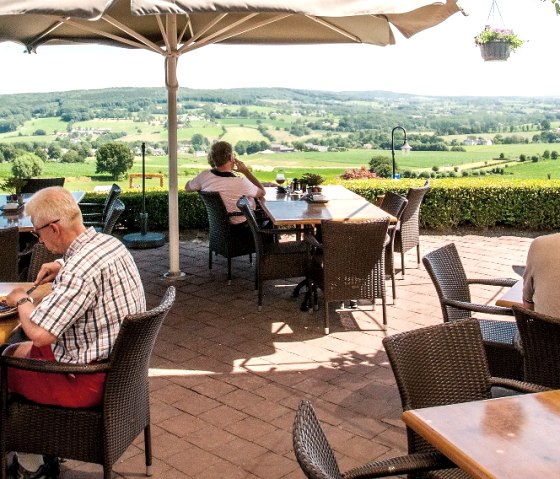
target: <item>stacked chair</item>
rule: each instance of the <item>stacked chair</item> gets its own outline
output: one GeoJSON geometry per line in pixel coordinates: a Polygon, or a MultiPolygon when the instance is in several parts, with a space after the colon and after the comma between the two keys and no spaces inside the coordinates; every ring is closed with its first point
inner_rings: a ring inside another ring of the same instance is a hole
{"type": "Polygon", "coordinates": [[[89,226],[94,226],[99,231],[103,230],[106,224],[112,207],[121,194],[121,190],[120,186],[114,183],[111,187],[103,203],[81,202],[79,204],[82,214],[84,225],[89,226]]]}

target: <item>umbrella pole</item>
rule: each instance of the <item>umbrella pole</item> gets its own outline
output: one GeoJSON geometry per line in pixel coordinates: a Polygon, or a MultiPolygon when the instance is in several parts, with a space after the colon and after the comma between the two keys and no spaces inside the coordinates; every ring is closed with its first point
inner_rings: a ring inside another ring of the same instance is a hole
{"type": "Polygon", "coordinates": [[[178,59],[177,46],[177,22],[176,15],[166,15],[167,28],[166,29],[169,44],[168,53],[165,58],[166,74],[166,84],[168,96],[168,142],[169,174],[168,178],[169,184],[168,202],[169,204],[169,249],[170,265],[169,270],[164,276],[171,280],[180,279],[185,277],[185,273],[181,272],[179,266],[179,228],[178,205],[178,179],[177,156],[177,92],[178,88],[177,73],[177,63],[178,59]]]}

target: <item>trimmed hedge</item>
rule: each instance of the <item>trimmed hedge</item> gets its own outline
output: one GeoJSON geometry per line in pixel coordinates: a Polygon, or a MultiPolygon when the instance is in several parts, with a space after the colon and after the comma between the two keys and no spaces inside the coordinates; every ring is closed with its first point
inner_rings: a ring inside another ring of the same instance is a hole
{"type": "MultiPolygon", "coordinates": [[[[552,230],[560,228],[560,180],[506,180],[494,181],[490,178],[462,178],[458,179],[430,179],[430,188],[422,204],[420,218],[421,226],[441,230],[462,226],[485,228],[496,226],[509,226],[521,229],[552,230]]],[[[425,180],[411,180],[407,179],[395,180],[360,180],[340,181],[339,183],[374,203],[377,196],[391,190],[405,196],[409,187],[423,186],[425,180]]],[[[205,208],[197,193],[190,193],[180,190],[178,195],[179,207],[179,228],[183,230],[192,229],[206,229],[208,225],[205,208]]],[[[148,226],[150,230],[163,231],[168,229],[168,202],[167,191],[159,188],[149,188],[146,193],[146,210],[148,214],[148,226]]],[[[130,231],[140,230],[138,215],[142,210],[142,193],[135,191],[124,191],[120,197],[127,207],[119,222],[130,231]]],[[[83,201],[103,203],[107,193],[87,193],[83,201]]]]}

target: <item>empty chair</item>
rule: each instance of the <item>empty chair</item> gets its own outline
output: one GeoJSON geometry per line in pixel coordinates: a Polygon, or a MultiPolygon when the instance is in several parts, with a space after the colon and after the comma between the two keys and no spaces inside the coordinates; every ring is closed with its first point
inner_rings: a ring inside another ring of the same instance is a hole
{"type": "Polygon", "coordinates": [[[79,205],[82,212],[83,221],[86,226],[93,226],[102,229],[106,221],[109,211],[113,204],[119,197],[121,193],[121,187],[115,183],[111,187],[104,202],[105,203],[80,202],[79,205]]]}
{"type": "Polygon", "coordinates": [[[405,271],[405,253],[411,249],[416,248],[417,252],[417,262],[419,265],[421,260],[420,253],[420,241],[419,222],[420,208],[423,200],[430,186],[428,180],[423,187],[410,188],[407,193],[406,197],[408,201],[407,205],[401,217],[400,223],[397,229],[394,250],[401,253],[401,272],[404,277],[405,271]]]}
{"type": "Polygon", "coordinates": [[[333,451],[316,416],[314,409],[310,402],[306,400],[301,400],[295,417],[292,434],[294,452],[301,468],[307,478],[312,479],[332,479],[378,477],[397,476],[395,475],[418,473],[424,471],[453,467],[453,463],[439,453],[433,452],[396,457],[388,459],[375,461],[356,467],[342,474],[333,451]]]}
{"type": "Polygon", "coordinates": [[[519,333],[519,345],[522,351],[523,363],[523,380],[556,389],[560,387],[560,318],[545,315],[514,305],[513,308],[519,333]]]}
{"type": "Polygon", "coordinates": [[[231,262],[232,258],[245,255],[249,255],[251,261],[251,256],[255,251],[255,246],[252,233],[248,226],[233,225],[230,221],[230,217],[243,215],[242,211],[228,213],[219,192],[212,192],[198,191],[200,196],[205,205],[207,211],[209,224],[209,269],[212,269],[212,253],[218,254],[227,258],[228,274],[228,281],[231,282],[231,262]]]}
{"type": "Polygon", "coordinates": [[[19,230],[17,226],[0,229],[0,281],[7,282],[19,281],[19,274],[18,270],[19,260],[19,230]]]}
{"type": "Polygon", "coordinates": [[[274,241],[274,237],[279,234],[301,234],[302,230],[298,229],[263,229],[259,226],[254,213],[246,196],[242,196],[237,202],[237,206],[244,214],[253,236],[254,243],[256,247],[256,287],[258,291],[258,309],[262,310],[263,282],[267,280],[301,277],[306,276],[307,254],[307,244],[302,241],[274,241]]]}
{"type": "MultiPolygon", "coordinates": [[[[428,254],[423,258],[423,262],[435,286],[441,305],[444,322],[461,320],[472,317],[472,312],[501,315],[512,316],[514,312],[509,308],[473,303],[470,294],[470,285],[474,284],[509,287],[516,283],[515,279],[504,278],[492,279],[468,279],[455,245],[451,243],[428,254]]],[[[480,325],[492,375],[513,378],[521,379],[521,355],[514,345],[514,338],[518,328],[513,321],[507,321],[487,319],[479,319],[480,325]]]]}
{"type": "Polygon", "coordinates": [[[383,325],[387,325],[385,275],[385,247],[387,243],[387,233],[389,222],[388,218],[361,222],[342,222],[326,221],[322,223],[322,243],[310,260],[308,276],[314,292],[314,304],[317,304],[317,286],[323,291],[324,301],[325,334],[329,334],[329,302],[359,299],[370,299],[374,305],[377,297],[382,299],[382,307],[383,325]]]}
{"type": "MultiPolygon", "coordinates": [[[[382,339],[391,365],[399,391],[403,410],[437,406],[492,398],[494,393],[504,393],[504,388],[520,392],[537,392],[547,389],[541,386],[511,379],[491,377],[478,320],[471,318],[463,321],[444,323],[398,334],[382,339]]],[[[408,450],[409,454],[435,452],[435,448],[411,429],[407,428],[408,450]]],[[[445,470],[435,473],[431,473],[430,477],[462,477],[466,478],[471,477],[460,470],[445,470]]]]}
{"type": "Polygon", "coordinates": [[[388,230],[390,238],[390,240],[386,247],[386,271],[390,274],[392,285],[393,304],[396,304],[396,290],[395,277],[394,254],[394,245],[397,231],[399,230],[401,217],[408,203],[408,200],[402,196],[392,192],[386,192],[380,205],[380,208],[396,218],[398,222],[390,225],[388,230]]]}
{"type": "Polygon", "coordinates": [[[1,474],[6,472],[6,451],[17,451],[50,455],[103,465],[104,479],[112,478],[112,466],[133,442],[140,433],[144,432],[144,448],[146,475],[151,475],[152,456],[151,447],[149,387],[148,373],[150,357],[160,328],[175,299],[175,287],[169,287],[159,306],[147,312],[127,316],[123,322],[110,356],[106,362],[80,365],[72,365],[5,356],[0,357],[2,377],[2,425],[0,429],[1,474]],[[107,373],[102,406],[76,409],[34,403],[17,395],[8,396],[6,381],[6,368],[27,368],[32,366],[35,371],[74,374],[102,371],[107,373]]]}
{"type": "Polygon", "coordinates": [[[56,178],[30,178],[25,180],[25,184],[21,188],[21,193],[24,194],[30,193],[34,193],[44,188],[54,186],[64,186],[65,181],[65,177],[60,177],[56,178]]]}

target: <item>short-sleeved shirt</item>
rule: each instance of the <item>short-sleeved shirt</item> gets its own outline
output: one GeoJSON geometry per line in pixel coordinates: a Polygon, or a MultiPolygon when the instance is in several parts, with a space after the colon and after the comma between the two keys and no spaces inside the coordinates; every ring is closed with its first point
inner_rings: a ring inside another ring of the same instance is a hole
{"type": "MultiPolygon", "coordinates": [[[[221,197],[228,212],[239,212],[236,203],[243,194],[248,197],[252,208],[255,208],[254,198],[259,194],[259,188],[250,181],[244,176],[235,176],[234,174],[225,176],[213,170],[207,170],[201,172],[194,178],[187,183],[191,190],[200,191],[219,192],[221,197]]],[[[245,219],[243,216],[232,216],[229,221],[234,224],[244,223],[245,219]]]]}
{"type": "Polygon", "coordinates": [[[63,258],[63,265],[53,283],[52,290],[33,311],[30,317],[31,321],[57,337],[56,341],[51,345],[55,359],[60,362],[83,364],[106,359],[111,351],[123,320],[127,315],[146,311],[144,291],[139,272],[131,254],[119,240],[111,236],[96,232],[94,228],[90,227],[73,241],[63,258]]]}
{"type": "Polygon", "coordinates": [[[524,276],[524,280],[523,299],[534,303],[534,310],[539,313],[560,318],[560,233],[537,237],[533,240],[529,248],[524,276]]]}

